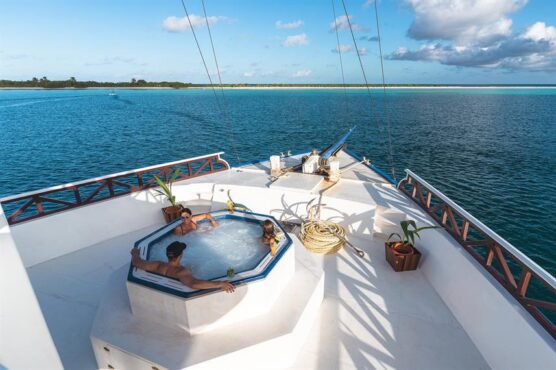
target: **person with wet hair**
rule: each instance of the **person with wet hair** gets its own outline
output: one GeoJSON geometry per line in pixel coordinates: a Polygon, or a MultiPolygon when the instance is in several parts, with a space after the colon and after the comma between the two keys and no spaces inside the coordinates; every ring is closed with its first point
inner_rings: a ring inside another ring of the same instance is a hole
{"type": "Polygon", "coordinates": [[[274,224],[271,220],[267,219],[262,224],[263,233],[261,239],[264,244],[269,245],[269,246],[271,250],[271,254],[274,255],[276,254],[277,243],[278,237],[277,237],[275,229],[274,224]]]}
{"type": "Polygon", "coordinates": [[[198,222],[205,219],[209,220],[212,226],[215,227],[219,225],[209,213],[205,213],[197,215],[192,215],[190,208],[184,208],[181,214],[181,218],[183,222],[174,229],[173,233],[177,235],[183,235],[191,231],[196,230],[198,226],[198,222]]]}
{"type": "Polygon", "coordinates": [[[187,268],[181,265],[181,260],[183,256],[183,252],[188,245],[182,242],[174,241],[167,246],[166,251],[168,262],[156,261],[150,261],[144,260],[139,256],[140,252],[138,248],[131,249],[132,261],[132,265],[137,268],[164,276],[179,280],[184,285],[193,289],[220,289],[229,293],[234,292],[235,288],[234,285],[226,281],[211,281],[196,279],[187,268]]]}

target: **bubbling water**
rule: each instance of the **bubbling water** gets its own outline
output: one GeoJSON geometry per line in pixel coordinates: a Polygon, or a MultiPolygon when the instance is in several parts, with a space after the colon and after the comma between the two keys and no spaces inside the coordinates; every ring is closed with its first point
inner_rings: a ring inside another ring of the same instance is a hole
{"type": "Polygon", "coordinates": [[[233,219],[216,220],[219,225],[215,228],[207,222],[200,223],[197,230],[184,235],[169,234],[151,245],[148,259],[152,261],[167,261],[166,248],[171,242],[176,241],[186,242],[187,247],[180,263],[189,269],[195,278],[209,280],[226,275],[228,268],[233,268],[236,273],[253,269],[269,251],[269,247],[263,244],[261,240],[262,231],[260,223],[249,222],[233,219]]]}

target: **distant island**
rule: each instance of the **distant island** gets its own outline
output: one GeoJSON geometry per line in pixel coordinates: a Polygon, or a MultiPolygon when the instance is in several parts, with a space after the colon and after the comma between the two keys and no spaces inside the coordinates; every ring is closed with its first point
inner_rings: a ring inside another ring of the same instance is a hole
{"type": "MultiPolygon", "coordinates": [[[[50,80],[46,77],[38,78],[35,77],[31,79],[23,81],[5,80],[0,80],[0,88],[29,89],[64,89],[73,88],[78,89],[95,88],[152,89],[161,88],[172,89],[205,88],[212,86],[209,84],[197,84],[185,82],[171,81],[149,82],[143,79],[132,79],[128,82],[109,82],[87,81],[79,81],[72,77],[66,80],[50,80]]],[[[223,84],[222,87],[227,88],[340,88],[344,87],[353,88],[361,88],[368,87],[364,84],[300,84],[278,83],[263,84],[261,83],[236,83],[232,84],[223,84]]],[[[555,88],[556,84],[386,84],[385,87],[398,88],[438,88],[461,87],[524,87],[555,88]]],[[[368,84],[372,88],[382,88],[383,84],[368,84]]]]}

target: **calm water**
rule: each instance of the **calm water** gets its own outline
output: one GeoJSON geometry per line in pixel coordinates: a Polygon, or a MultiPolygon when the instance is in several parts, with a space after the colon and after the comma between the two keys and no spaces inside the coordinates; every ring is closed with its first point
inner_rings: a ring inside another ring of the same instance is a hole
{"type": "Polygon", "coordinates": [[[166,261],[166,247],[173,241],[184,241],[188,246],[184,252],[182,264],[187,267],[195,277],[202,279],[214,279],[226,275],[230,266],[238,273],[255,268],[258,264],[269,251],[269,247],[263,244],[260,238],[262,233],[261,224],[230,219],[218,220],[218,227],[213,227],[207,222],[202,222],[196,232],[180,236],[170,234],[162,239],[152,246],[149,260],[166,261]]]}
{"type": "MultiPolygon", "coordinates": [[[[398,90],[390,92],[385,100],[376,91],[371,105],[365,90],[349,90],[346,102],[342,90],[242,90],[226,91],[228,111],[234,124],[235,148],[242,162],[266,158],[269,154],[289,150],[300,152],[329,144],[350,126],[357,125],[357,129],[349,142],[351,148],[371,158],[376,165],[386,169],[390,167],[382,131],[376,124],[377,117],[389,121],[391,126],[395,168],[399,178],[405,168],[410,168],[441,190],[552,273],[556,274],[556,99],[556,90],[531,89],[525,90],[398,90]]],[[[230,162],[237,163],[228,126],[220,117],[211,90],[175,91],[118,91],[119,99],[108,97],[108,91],[5,91],[0,91],[0,197],[67,182],[223,150],[230,162]]]]}

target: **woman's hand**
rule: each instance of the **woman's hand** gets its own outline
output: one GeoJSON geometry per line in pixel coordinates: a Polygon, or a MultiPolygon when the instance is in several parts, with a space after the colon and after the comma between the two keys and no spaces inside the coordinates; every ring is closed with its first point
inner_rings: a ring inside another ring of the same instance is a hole
{"type": "Polygon", "coordinates": [[[207,214],[207,218],[208,218],[212,226],[214,227],[218,226],[218,224],[214,218],[209,214],[207,214]]]}

